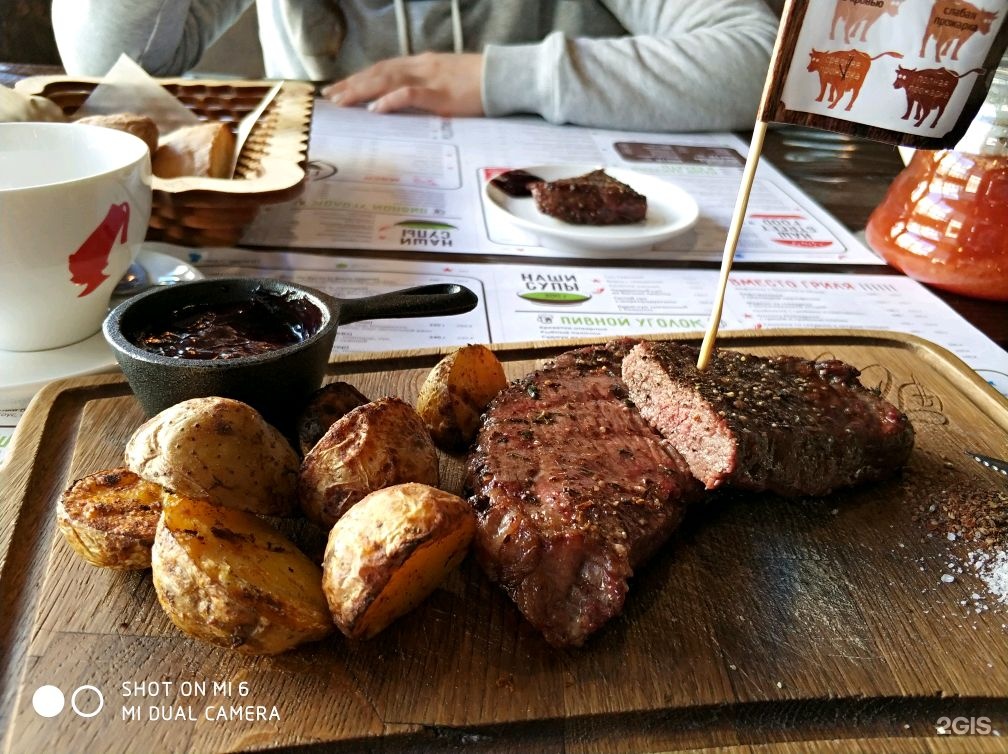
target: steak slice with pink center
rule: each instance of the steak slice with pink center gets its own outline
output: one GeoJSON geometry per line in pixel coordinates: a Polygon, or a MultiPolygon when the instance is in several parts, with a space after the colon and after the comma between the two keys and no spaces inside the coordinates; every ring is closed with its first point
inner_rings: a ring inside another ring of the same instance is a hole
{"type": "Polygon", "coordinates": [[[475,551],[483,568],[513,599],[521,612],[554,646],[576,646],[622,610],[632,571],[666,541],[682,518],[685,506],[700,490],[682,458],[646,422],[629,399],[620,375],[622,359],[635,342],[626,340],[564,353],[551,364],[513,383],[494,399],[486,413],[469,464],[468,484],[479,521],[475,551]]]}
{"type": "Polygon", "coordinates": [[[839,360],[812,361],[792,356],[762,357],[730,351],[717,351],[704,371],[697,370],[698,348],[669,342],[645,341],[632,348],[622,363],[622,375],[631,397],[644,417],[684,456],[693,474],[710,489],[726,484],[752,490],[766,490],[785,495],[824,495],[835,489],[882,478],[895,472],[907,461],[913,447],[914,431],[906,415],[878,394],[859,383],[859,370],[839,360]]]}

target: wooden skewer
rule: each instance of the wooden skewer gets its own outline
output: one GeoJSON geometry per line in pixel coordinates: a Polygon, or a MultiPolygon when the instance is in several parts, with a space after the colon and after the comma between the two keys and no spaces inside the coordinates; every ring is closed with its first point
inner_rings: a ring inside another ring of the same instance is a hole
{"type": "Polygon", "coordinates": [[[759,161],[768,124],[764,121],[757,121],[753,133],[740,185],[725,244],[721,266],[719,284],[712,311],[701,347],[696,367],[702,371],[707,367],[714,348],[722,314],[728,279],[744,220],[757,166],[759,161]]]}
{"type": "Polygon", "coordinates": [[[772,51],[753,133],[723,253],[718,289],[697,362],[697,368],[702,371],[707,367],[713,352],[721,318],[728,279],[745,215],[768,124],[768,105],[777,76],[786,35],[797,35],[800,30],[800,23],[788,32],[793,6],[807,7],[808,0],[785,0],[780,28],[772,51]]]}

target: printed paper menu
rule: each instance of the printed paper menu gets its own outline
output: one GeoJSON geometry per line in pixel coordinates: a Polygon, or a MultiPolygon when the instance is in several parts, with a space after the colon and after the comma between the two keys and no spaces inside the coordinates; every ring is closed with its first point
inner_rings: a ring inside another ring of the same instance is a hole
{"type": "MultiPolygon", "coordinates": [[[[368,295],[430,282],[456,282],[472,288],[481,301],[477,309],[463,316],[365,322],[339,328],[334,353],[483,342],[500,343],[585,337],[601,339],[634,334],[679,334],[704,330],[718,273],[712,269],[672,269],[566,266],[542,264],[478,264],[348,258],[288,252],[256,252],[229,248],[204,251],[197,265],[207,277],[265,274],[312,285],[339,297],[368,295]]],[[[875,329],[916,334],[948,348],[1008,396],[1008,354],[918,282],[899,275],[735,271],[730,277],[721,327],[725,330],[752,330],[768,328],[830,328],[875,329]]]]}
{"type": "MultiPolygon", "coordinates": [[[[552,253],[535,235],[487,212],[481,188],[492,172],[537,164],[563,164],[617,167],[655,176],[688,192],[700,206],[700,218],[692,229],[648,250],[626,254],[614,249],[612,257],[716,261],[720,258],[747,146],[732,134],[662,134],[625,132],[552,125],[534,119],[447,119],[424,115],[384,116],[353,108],[340,108],[327,101],[316,102],[310,145],[309,181],[302,197],[286,204],[264,206],[242,242],[264,247],[434,251],[543,257],[552,253]]],[[[740,261],[812,263],[882,264],[881,260],[780,172],[764,161],[759,169],[737,255],[740,261]]]]}

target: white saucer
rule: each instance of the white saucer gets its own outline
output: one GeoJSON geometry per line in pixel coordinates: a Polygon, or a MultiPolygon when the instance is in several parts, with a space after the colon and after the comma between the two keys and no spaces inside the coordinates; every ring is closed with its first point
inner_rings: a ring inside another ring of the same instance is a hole
{"type": "MultiPolygon", "coordinates": [[[[694,226],[699,214],[698,204],[686,191],[658,177],[620,168],[604,167],[606,173],[647,197],[647,213],[644,222],[622,225],[595,226],[570,224],[541,213],[531,197],[510,197],[487,180],[483,187],[484,201],[489,211],[535,235],[544,247],[563,256],[584,257],[604,257],[616,252],[641,251],[652,247],[694,226]]],[[[598,165],[554,164],[519,168],[548,181],[574,177],[599,169],[598,165]]]]}
{"type": "MultiPolygon", "coordinates": [[[[0,396],[5,408],[26,405],[37,391],[47,383],[56,379],[109,371],[117,368],[116,362],[100,330],[94,335],[80,342],[59,348],[41,351],[19,352],[0,350],[0,396]]],[[[154,250],[158,245],[145,243],[135,259],[146,271],[151,281],[163,284],[201,279],[203,275],[198,270],[175,257],[154,250]]],[[[113,299],[112,306],[121,300],[113,299]]]]}

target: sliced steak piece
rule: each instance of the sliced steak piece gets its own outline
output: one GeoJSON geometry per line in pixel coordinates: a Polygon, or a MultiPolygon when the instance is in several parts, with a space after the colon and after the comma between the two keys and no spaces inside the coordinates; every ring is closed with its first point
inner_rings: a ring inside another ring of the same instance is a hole
{"type": "Polygon", "coordinates": [[[546,182],[531,182],[528,187],[539,210],[545,214],[573,224],[601,225],[628,224],[644,220],[647,208],[647,198],[629,186],[611,177],[602,170],[596,170],[581,176],[546,182]]]}
{"type": "Polygon", "coordinates": [[[504,588],[527,619],[555,646],[578,645],[621,610],[632,571],[667,539],[681,519],[686,501],[701,491],[682,458],[646,423],[630,401],[620,377],[620,361],[635,341],[621,341],[562,354],[554,363],[514,382],[494,399],[486,413],[469,464],[468,484],[478,519],[475,553],[488,576],[504,588]]]}
{"type": "Polygon", "coordinates": [[[644,417],[681,452],[694,475],[711,490],[725,483],[750,490],[768,490],[785,495],[823,495],[835,489],[885,477],[899,468],[909,458],[915,434],[906,415],[858,381],[859,370],[839,360],[812,361],[793,356],[761,357],[730,351],[717,351],[704,372],[697,369],[698,348],[667,342],[641,342],[623,360],[622,373],[630,395],[644,417]]]}

